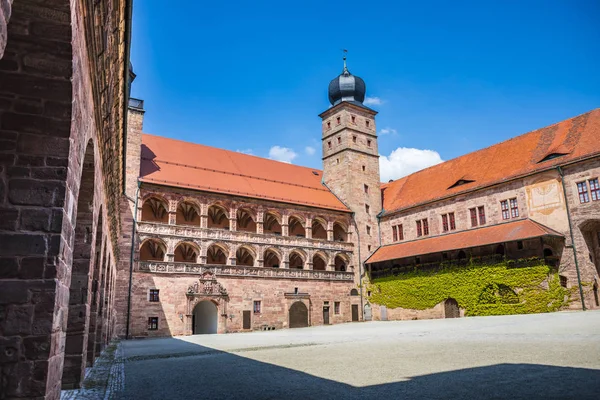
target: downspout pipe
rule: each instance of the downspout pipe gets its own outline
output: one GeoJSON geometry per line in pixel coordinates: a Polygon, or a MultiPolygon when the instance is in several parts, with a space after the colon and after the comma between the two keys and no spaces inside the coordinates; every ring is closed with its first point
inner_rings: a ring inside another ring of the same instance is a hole
{"type": "Polygon", "coordinates": [[[574,237],[572,223],[570,215],[570,211],[569,206],[563,172],[560,166],[556,167],[561,178],[561,182],[563,190],[563,194],[565,199],[566,211],[567,215],[570,234],[571,246],[572,244],[574,258],[579,290],[580,295],[582,304],[582,310],[586,311],[585,301],[584,298],[581,280],[575,241],[574,242],[574,237]]]}
{"type": "MultiPolygon", "coordinates": [[[[357,237],[357,241],[358,247],[357,253],[359,260],[359,277],[360,299],[361,307],[360,314],[362,318],[361,319],[364,323],[364,306],[363,283],[363,263],[361,258],[360,249],[360,232],[357,225],[355,217],[355,213],[356,212],[352,211],[351,216],[352,221],[354,225],[357,237]]],[[[343,204],[349,209],[352,210],[347,204],[334,193],[325,182],[322,178],[322,184],[343,204]]]]}
{"type": "Polygon", "coordinates": [[[137,223],[138,205],[139,194],[141,183],[138,178],[138,182],[135,199],[135,205],[133,213],[133,219],[131,240],[130,263],[129,273],[128,294],[127,310],[126,321],[126,339],[130,339],[130,318],[131,310],[132,288],[132,279],[133,271],[135,239],[137,223]]]}

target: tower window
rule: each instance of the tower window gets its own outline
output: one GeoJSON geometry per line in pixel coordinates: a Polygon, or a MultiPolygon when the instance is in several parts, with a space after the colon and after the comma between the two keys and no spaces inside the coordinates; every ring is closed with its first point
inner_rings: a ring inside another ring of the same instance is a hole
{"type": "Polygon", "coordinates": [[[341,124],[341,117],[338,116],[336,119],[338,125],[341,124]]]}
{"type": "Polygon", "coordinates": [[[338,144],[341,144],[341,137],[338,137],[337,140],[338,144]]]}
{"type": "Polygon", "coordinates": [[[352,114],[351,119],[352,123],[355,124],[356,117],[353,115],[352,114]]]}
{"type": "Polygon", "coordinates": [[[366,246],[368,247],[368,250],[370,253],[371,249],[371,245],[366,246]]]}
{"type": "Polygon", "coordinates": [[[328,141],[328,148],[331,149],[331,141],[328,141]]]}
{"type": "Polygon", "coordinates": [[[362,167],[362,168],[363,173],[366,169],[366,167],[364,164],[362,167]]]}
{"type": "Polygon", "coordinates": [[[369,186],[365,184],[364,185],[364,192],[368,194],[369,192],[369,186]]]}
{"type": "Polygon", "coordinates": [[[339,164],[339,158],[336,159],[336,164],[339,164]]]}
{"type": "Polygon", "coordinates": [[[352,141],[353,139],[353,143],[357,143],[357,137],[355,136],[354,135],[352,141]]]}
{"type": "Polygon", "coordinates": [[[368,128],[370,125],[370,121],[368,120],[366,120],[366,127],[368,128]]]}
{"type": "Polygon", "coordinates": [[[367,143],[368,147],[371,147],[371,140],[367,140],[367,143]]]}
{"type": "Polygon", "coordinates": [[[367,235],[371,235],[371,228],[370,226],[366,226],[366,231],[367,235]]]}
{"type": "Polygon", "coordinates": [[[329,120],[327,123],[327,128],[330,129],[331,127],[331,123],[329,120]]]}
{"type": "Polygon", "coordinates": [[[370,206],[367,204],[365,204],[365,210],[368,215],[370,211],[370,206]]]}

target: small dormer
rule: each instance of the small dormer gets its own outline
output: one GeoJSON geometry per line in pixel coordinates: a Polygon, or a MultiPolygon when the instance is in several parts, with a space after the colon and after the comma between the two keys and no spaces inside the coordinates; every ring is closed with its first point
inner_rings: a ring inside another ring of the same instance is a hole
{"type": "Polygon", "coordinates": [[[475,180],[466,178],[467,177],[462,177],[447,189],[451,189],[460,186],[475,182],[475,180]]]}
{"type": "Polygon", "coordinates": [[[544,157],[540,160],[537,162],[540,163],[547,161],[564,156],[568,154],[569,153],[559,152],[550,152],[544,157]]]}

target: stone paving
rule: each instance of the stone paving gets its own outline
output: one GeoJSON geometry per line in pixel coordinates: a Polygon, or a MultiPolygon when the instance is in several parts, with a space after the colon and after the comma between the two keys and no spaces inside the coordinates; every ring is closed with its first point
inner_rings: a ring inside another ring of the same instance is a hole
{"type": "Polygon", "coordinates": [[[361,399],[365,398],[450,399],[594,399],[600,398],[600,311],[414,321],[356,323],[286,330],[219,335],[201,335],[173,338],[122,341],[107,350],[86,378],[83,389],[64,393],[62,399],[171,399],[192,398],[215,399],[361,399]]]}
{"type": "Polygon", "coordinates": [[[87,370],[85,378],[81,389],[69,390],[63,390],[61,393],[61,400],[76,400],[80,399],[101,400],[115,399],[119,397],[119,393],[123,392],[124,386],[124,366],[121,347],[118,342],[114,342],[109,345],[95,361],[94,367],[87,370]]]}

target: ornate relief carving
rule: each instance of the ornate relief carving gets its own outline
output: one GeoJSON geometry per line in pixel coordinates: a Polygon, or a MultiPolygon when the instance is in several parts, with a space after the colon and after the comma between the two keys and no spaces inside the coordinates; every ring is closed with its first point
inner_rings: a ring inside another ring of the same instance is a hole
{"type": "Polygon", "coordinates": [[[215,274],[208,271],[204,271],[201,275],[197,282],[190,286],[189,286],[186,294],[189,296],[214,296],[227,297],[228,295],[227,291],[216,279],[215,274]]]}
{"type": "Polygon", "coordinates": [[[146,261],[137,262],[136,271],[140,272],[163,273],[185,273],[205,276],[212,275],[213,277],[220,276],[243,277],[251,277],[273,279],[299,279],[318,280],[341,281],[352,281],[354,278],[354,272],[322,271],[276,268],[255,267],[227,265],[208,265],[177,263],[146,261]]]}

